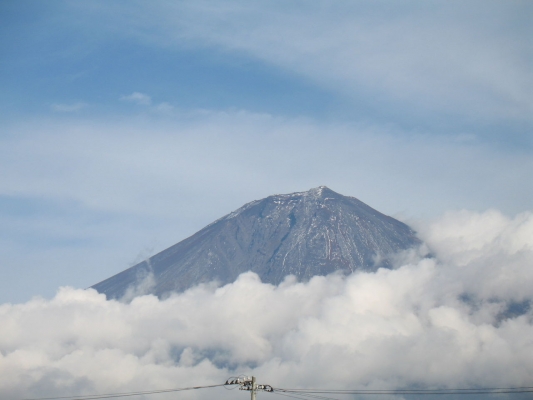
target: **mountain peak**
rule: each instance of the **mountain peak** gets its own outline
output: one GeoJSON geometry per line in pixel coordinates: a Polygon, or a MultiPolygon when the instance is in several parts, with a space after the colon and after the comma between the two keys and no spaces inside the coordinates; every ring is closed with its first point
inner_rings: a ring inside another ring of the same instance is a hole
{"type": "Polygon", "coordinates": [[[331,193],[332,194],[339,195],[339,194],[330,189],[326,186],[317,186],[319,187],[309,189],[308,191],[301,192],[297,192],[288,194],[276,195],[279,196],[296,196],[300,195],[305,196],[322,196],[325,194],[331,193]]]}
{"type": "Polygon", "coordinates": [[[337,271],[349,274],[357,270],[375,270],[380,267],[389,265],[388,259],[393,253],[420,244],[414,232],[406,225],[379,212],[353,197],[344,196],[322,185],[304,192],[274,195],[260,200],[253,201],[214,222],[190,237],[135,266],[93,286],[97,290],[104,293],[110,298],[122,298],[128,287],[140,286],[143,277],[150,276],[154,279],[148,292],[160,296],[173,291],[182,291],[197,284],[215,280],[222,284],[233,282],[239,274],[250,270],[257,273],[264,282],[278,284],[288,275],[294,275],[300,280],[307,280],[316,275],[325,275],[337,271]]]}
{"type": "Polygon", "coordinates": [[[306,193],[311,196],[322,197],[329,195],[336,195],[338,196],[339,194],[330,189],[326,186],[319,186],[311,189],[307,192],[306,193]]]}
{"type": "Polygon", "coordinates": [[[261,200],[256,200],[246,204],[236,210],[214,222],[215,223],[224,219],[231,219],[237,217],[250,208],[255,206],[260,203],[265,202],[271,202],[280,206],[290,204],[294,205],[299,202],[306,202],[312,200],[317,200],[321,199],[324,200],[345,197],[337,193],[325,186],[321,186],[301,192],[297,192],[286,194],[275,194],[261,200]]]}
{"type": "Polygon", "coordinates": [[[281,194],[273,195],[266,198],[271,199],[275,201],[293,201],[297,200],[306,201],[316,199],[333,199],[342,197],[346,197],[330,189],[326,186],[320,186],[318,187],[309,189],[308,191],[290,193],[288,194],[281,194]]]}
{"type": "Polygon", "coordinates": [[[326,186],[318,186],[318,187],[310,189],[308,192],[311,193],[315,193],[322,194],[323,191],[329,191],[334,192],[326,186]]]}

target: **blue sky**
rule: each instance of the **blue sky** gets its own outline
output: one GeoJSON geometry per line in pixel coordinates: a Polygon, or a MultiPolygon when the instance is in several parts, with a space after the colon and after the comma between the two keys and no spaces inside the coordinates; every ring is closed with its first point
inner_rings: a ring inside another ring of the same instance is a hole
{"type": "Polygon", "coordinates": [[[354,196],[383,212],[406,220],[435,217],[449,210],[483,211],[493,208],[511,216],[531,209],[533,172],[533,61],[532,2],[522,1],[286,2],[63,1],[0,3],[0,171],[0,273],[0,302],[20,302],[36,295],[51,296],[59,286],[87,287],[190,235],[217,218],[254,199],[326,185],[343,194],[354,196]]]}

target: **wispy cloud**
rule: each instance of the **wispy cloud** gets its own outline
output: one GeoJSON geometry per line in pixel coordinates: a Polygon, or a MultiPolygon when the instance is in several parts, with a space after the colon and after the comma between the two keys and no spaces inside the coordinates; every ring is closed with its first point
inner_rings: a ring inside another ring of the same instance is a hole
{"type": "Polygon", "coordinates": [[[133,92],[132,94],[125,96],[123,96],[119,99],[123,101],[132,102],[141,105],[150,105],[152,102],[151,97],[145,94],[138,92],[133,92]]]}
{"type": "MultiPolygon", "coordinates": [[[[255,58],[305,77],[320,85],[361,102],[376,102],[416,117],[454,114],[463,118],[490,120],[494,119],[531,121],[533,106],[530,93],[533,87],[533,74],[529,65],[531,50],[526,44],[532,28],[521,16],[531,14],[531,5],[521,2],[491,2],[473,1],[459,6],[456,2],[436,1],[433,7],[422,7],[408,1],[385,7],[369,1],[331,3],[320,1],[301,7],[262,1],[252,3],[237,1],[178,3],[161,1],[146,7],[129,7],[114,21],[122,27],[121,31],[151,45],[158,44],[167,48],[171,45],[188,46],[200,43],[246,53],[255,58]]],[[[115,14],[103,6],[98,10],[108,17],[115,14]]]]}
{"type": "Polygon", "coordinates": [[[176,108],[167,102],[163,102],[158,104],[154,107],[154,111],[155,111],[162,114],[169,114],[176,108]]]}
{"type": "Polygon", "coordinates": [[[532,201],[530,187],[533,170],[530,154],[499,153],[481,144],[404,133],[384,128],[354,126],[297,119],[278,118],[268,115],[238,111],[216,112],[206,110],[193,114],[176,113],[161,119],[150,118],[110,122],[93,120],[90,124],[86,122],[21,124],[8,128],[18,135],[4,139],[0,151],[3,172],[0,176],[2,193],[74,199],[92,209],[133,212],[145,215],[177,213],[183,207],[189,208],[180,193],[186,192],[209,203],[212,192],[218,193],[217,208],[207,207],[211,217],[215,218],[249,201],[275,193],[305,190],[323,183],[342,193],[354,195],[385,212],[405,210],[411,215],[440,212],[460,205],[465,208],[484,209],[495,206],[510,214],[528,209],[532,201]],[[24,141],[27,134],[32,136],[31,142],[24,141]],[[43,184],[43,172],[48,178],[43,184]]]}
{"type": "Polygon", "coordinates": [[[51,108],[54,112],[71,113],[79,111],[84,108],[88,106],[87,104],[82,102],[77,102],[79,103],[67,104],[53,104],[52,103],[51,108]]]}

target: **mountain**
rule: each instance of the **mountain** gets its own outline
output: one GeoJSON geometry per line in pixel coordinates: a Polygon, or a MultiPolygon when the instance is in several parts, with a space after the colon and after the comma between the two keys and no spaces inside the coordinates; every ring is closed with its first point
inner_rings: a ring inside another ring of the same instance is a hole
{"type": "Polygon", "coordinates": [[[382,266],[390,266],[389,256],[397,252],[420,244],[413,230],[403,223],[382,214],[355,198],[341,195],[323,186],[308,191],[282,195],[275,195],[249,203],[209,225],[190,237],[155,255],[149,259],[93,286],[98,291],[107,295],[108,299],[150,293],[161,296],[173,291],[182,291],[197,284],[215,280],[222,284],[231,283],[242,273],[250,270],[258,274],[263,282],[278,284],[289,274],[295,275],[299,280],[305,281],[316,275],[326,275],[338,270],[348,274],[358,270],[373,271],[382,266]]]}

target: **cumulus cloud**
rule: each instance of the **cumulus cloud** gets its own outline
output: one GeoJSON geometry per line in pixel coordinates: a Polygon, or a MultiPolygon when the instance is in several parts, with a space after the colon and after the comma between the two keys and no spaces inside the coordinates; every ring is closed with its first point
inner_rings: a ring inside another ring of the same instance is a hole
{"type": "Polygon", "coordinates": [[[139,92],[133,92],[132,94],[125,96],[123,96],[119,99],[123,101],[132,102],[141,105],[149,105],[153,102],[152,101],[150,96],[139,92]]]}
{"type": "MultiPolygon", "coordinates": [[[[150,295],[135,298],[129,303],[110,301],[93,290],[62,288],[52,300],[34,299],[26,303],[0,305],[0,393],[3,398],[14,398],[143,390],[220,383],[230,376],[241,373],[257,375],[261,382],[277,387],[392,388],[418,385],[426,387],[460,387],[529,386],[533,376],[533,309],[525,305],[519,313],[508,311],[513,302],[531,302],[533,282],[533,213],[525,213],[510,219],[495,211],[478,214],[465,211],[446,215],[433,223],[419,226],[421,234],[434,254],[434,258],[421,258],[414,252],[405,256],[395,269],[381,269],[374,273],[359,273],[346,277],[331,275],[300,283],[290,276],[278,287],[262,283],[254,273],[243,273],[235,283],[220,287],[203,285],[162,300],[150,295]]],[[[214,392],[194,392],[188,398],[211,399],[214,392]]],[[[217,398],[235,398],[237,394],[220,389],[215,394],[217,398]]],[[[161,394],[160,398],[176,398],[161,394]]]]}

